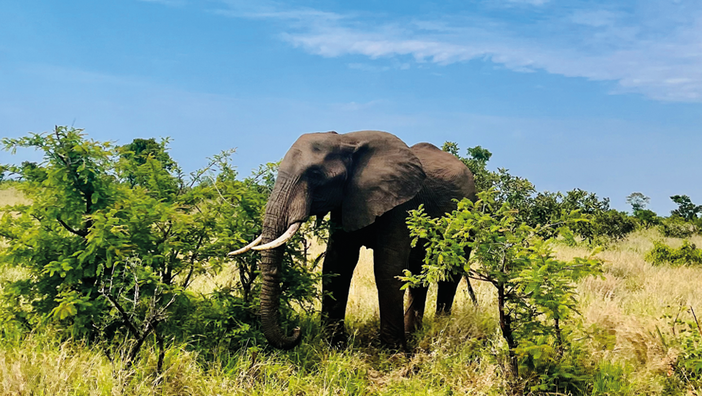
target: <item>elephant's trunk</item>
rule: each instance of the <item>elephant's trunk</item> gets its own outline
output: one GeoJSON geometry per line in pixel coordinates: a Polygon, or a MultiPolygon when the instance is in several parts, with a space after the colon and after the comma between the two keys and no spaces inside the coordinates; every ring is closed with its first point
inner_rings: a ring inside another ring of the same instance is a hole
{"type": "MultiPolygon", "coordinates": [[[[295,329],[291,337],[284,334],[280,325],[280,302],[282,275],[282,262],[285,245],[261,251],[262,257],[261,273],[262,277],[262,287],[260,297],[260,310],[263,332],[269,342],[275,347],[283,349],[289,349],[298,345],[301,339],[300,329],[295,329]]],[[[263,228],[263,243],[266,244],[279,238],[293,222],[299,222],[305,218],[308,204],[304,202],[300,204],[290,203],[301,199],[299,188],[295,188],[295,183],[279,174],[279,178],[267,205],[263,228]]]]}
{"type": "Polygon", "coordinates": [[[301,339],[301,332],[299,328],[296,328],[291,336],[284,335],[280,325],[281,264],[284,249],[284,245],[280,247],[262,252],[263,257],[261,270],[262,274],[262,286],[260,298],[261,304],[260,308],[263,332],[270,344],[277,348],[284,349],[290,349],[298,345],[301,339]]]}

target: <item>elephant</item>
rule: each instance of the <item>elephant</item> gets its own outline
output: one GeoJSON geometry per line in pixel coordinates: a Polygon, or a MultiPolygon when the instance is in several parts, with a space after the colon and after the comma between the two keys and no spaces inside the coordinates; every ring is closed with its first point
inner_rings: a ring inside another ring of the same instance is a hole
{"type": "MultiPolygon", "coordinates": [[[[330,216],[332,226],[323,264],[323,290],[322,315],[328,327],[335,330],[334,339],[343,338],[344,319],[351,280],[362,246],[373,249],[374,271],[378,291],[380,314],[380,339],[383,344],[395,348],[406,348],[406,334],[421,325],[427,291],[426,287],[410,288],[408,310],[403,307],[404,292],[399,277],[406,268],[413,272],[420,271],[425,254],[422,241],[413,249],[406,221],[409,210],[417,208],[421,203],[429,216],[440,216],[455,209],[456,201],[466,197],[474,201],[476,192],[473,174],[459,159],[429,143],[419,143],[410,148],[396,136],[386,132],[369,130],[338,134],[334,132],[312,133],[301,135],[285,155],[280,165],[274,187],[266,206],[261,236],[248,245],[231,254],[239,254],[252,249],[261,251],[262,288],[260,298],[260,311],[263,331],[270,344],[280,349],[291,349],[300,342],[301,332],[297,327],[290,336],[283,333],[280,324],[281,264],[284,244],[310,216],[330,216]]],[[[460,275],[440,283],[437,299],[437,312],[450,312],[460,275]]]]}

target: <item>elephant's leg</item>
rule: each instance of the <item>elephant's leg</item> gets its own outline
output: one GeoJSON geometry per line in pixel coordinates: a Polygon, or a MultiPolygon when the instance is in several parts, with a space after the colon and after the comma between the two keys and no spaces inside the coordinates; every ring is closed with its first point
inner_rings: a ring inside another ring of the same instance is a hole
{"type": "Polygon", "coordinates": [[[360,245],[353,240],[347,232],[337,231],[330,236],[323,265],[323,289],[322,316],[326,325],[331,331],[333,343],[342,343],[346,341],[344,326],[345,313],[349,295],[349,289],[353,273],[358,261],[360,245]]]}
{"type": "Polygon", "coordinates": [[[458,284],[459,284],[462,276],[454,274],[452,279],[438,282],[436,315],[446,314],[446,315],[450,314],[454,300],[458,284]]]}
{"type": "MultiPolygon", "coordinates": [[[[462,276],[458,274],[454,274],[452,279],[445,281],[438,282],[437,303],[437,309],[436,311],[437,315],[450,314],[452,309],[453,304],[458,284],[460,283],[462,276]]],[[[469,278],[465,276],[467,283],[468,292],[474,305],[477,305],[477,300],[469,278]]],[[[470,258],[471,248],[466,247],[463,252],[467,261],[470,258]]]]}
{"type": "Polygon", "coordinates": [[[374,269],[379,300],[380,316],[380,337],[383,344],[392,348],[406,348],[406,344],[404,328],[404,315],[403,308],[404,292],[401,288],[403,284],[397,277],[402,275],[402,270],[406,268],[409,256],[409,243],[406,249],[396,249],[385,245],[374,248],[374,269]]]}
{"type": "MultiPolygon", "coordinates": [[[[428,288],[421,286],[408,288],[408,304],[404,316],[405,330],[406,334],[412,333],[421,327],[425,307],[428,288]]],[[[423,247],[423,242],[419,241],[418,246],[411,250],[409,258],[409,269],[414,274],[421,273],[423,261],[425,256],[425,250],[423,247]]]]}
{"type": "MultiPolygon", "coordinates": [[[[445,314],[448,315],[451,311],[457,287],[462,277],[458,275],[454,275],[455,280],[446,281],[442,282],[438,282],[437,309],[437,315],[445,314]]],[[[478,303],[477,298],[469,278],[466,273],[463,277],[466,281],[467,285],[467,291],[472,302],[477,308],[478,303]]]]}

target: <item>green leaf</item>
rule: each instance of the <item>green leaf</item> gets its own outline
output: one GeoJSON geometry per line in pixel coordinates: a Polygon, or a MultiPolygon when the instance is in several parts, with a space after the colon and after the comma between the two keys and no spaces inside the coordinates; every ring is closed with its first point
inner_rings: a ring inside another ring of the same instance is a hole
{"type": "Polygon", "coordinates": [[[73,316],[77,314],[77,310],[74,303],[69,301],[63,301],[56,307],[52,310],[51,315],[55,318],[62,320],[68,317],[73,316]]]}

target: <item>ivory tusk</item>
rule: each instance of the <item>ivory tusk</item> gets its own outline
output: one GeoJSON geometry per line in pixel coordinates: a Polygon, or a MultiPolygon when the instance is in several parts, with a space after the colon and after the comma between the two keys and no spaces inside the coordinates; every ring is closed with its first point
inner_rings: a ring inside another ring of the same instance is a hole
{"type": "Polygon", "coordinates": [[[252,249],[258,251],[263,250],[267,250],[271,249],[276,248],[282,245],[294,235],[300,227],[301,223],[298,222],[291,225],[285,233],[275,240],[270,242],[263,245],[253,247],[252,249]]]}
{"type": "Polygon", "coordinates": [[[231,252],[227,254],[229,255],[238,255],[244,253],[248,251],[259,244],[260,244],[263,238],[263,235],[258,236],[254,241],[242,248],[231,252]]]}

